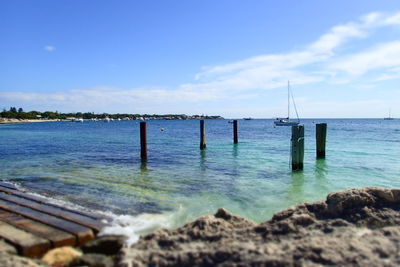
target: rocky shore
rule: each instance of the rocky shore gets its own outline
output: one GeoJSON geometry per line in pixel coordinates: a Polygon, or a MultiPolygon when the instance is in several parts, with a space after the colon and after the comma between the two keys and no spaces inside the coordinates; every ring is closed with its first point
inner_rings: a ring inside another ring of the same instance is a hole
{"type": "Polygon", "coordinates": [[[9,265],[11,259],[27,260],[11,254],[0,247],[0,266],[40,266],[48,263],[54,266],[175,266],[217,265],[230,266],[312,266],[325,265],[366,266],[400,266],[400,189],[388,189],[373,187],[347,190],[329,194],[326,200],[313,203],[305,203],[276,213],[271,220],[259,224],[255,224],[243,218],[234,215],[223,209],[218,210],[215,214],[202,217],[175,230],[160,229],[150,234],[141,237],[139,241],[130,248],[122,248],[123,237],[113,236],[99,237],[78,250],[75,256],[64,262],[51,261],[45,256],[41,261],[29,262],[33,265],[9,265]]]}

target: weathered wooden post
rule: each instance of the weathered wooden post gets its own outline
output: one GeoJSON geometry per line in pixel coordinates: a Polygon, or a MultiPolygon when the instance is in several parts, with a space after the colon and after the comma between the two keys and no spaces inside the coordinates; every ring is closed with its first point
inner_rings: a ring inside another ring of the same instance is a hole
{"type": "Polygon", "coordinates": [[[303,170],[304,150],[304,128],[303,124],[298,126],[292,126],[292,131],[291,148],[292,168],[293,171],[298,170],[303,170]]]}
{"type": "Polygon", "coordinates": [[[325,123],[318,123],[320,124],[316,124],[316,154],[317,158],[325,158],[326,139],[327,129],[327,124],[325,123]]]}
{"type": "Polygon", "coordinates": [[[206,137],[205,126],[205,122],[204,120],[200,120],[200,148],[201,150],[206,149],[206,137]]]}
{"type": "Polygon", "coordinates": [[[238,144],[238,125],[237,120],[233,120],[233,140],[234,144],[238,144]]]}
{"type": "Polygon", "coordinates": [[[143,160],[147,160],[147,135],[146,126],[146,122],[140,122],[140,134],[141,152],[141,159],[143,160]]]}

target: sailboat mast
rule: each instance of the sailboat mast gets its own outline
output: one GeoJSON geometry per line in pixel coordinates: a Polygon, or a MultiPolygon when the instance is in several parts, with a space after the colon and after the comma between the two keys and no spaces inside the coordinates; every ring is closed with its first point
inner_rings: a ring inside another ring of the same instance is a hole
{"type": "Polygon", "coordinates": [[[289,83],[289,79],[288,82],[288,93],[287,91],[288,95],[288,116],[287,116],[289,120],[290,114],[290,104],[289,89],[289,85],[290,87],[289,83]]]}

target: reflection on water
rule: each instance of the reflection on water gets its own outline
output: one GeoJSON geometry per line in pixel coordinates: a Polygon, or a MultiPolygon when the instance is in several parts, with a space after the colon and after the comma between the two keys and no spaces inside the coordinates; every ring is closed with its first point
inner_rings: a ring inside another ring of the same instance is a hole
{"type": "Polygon", "coordinates": [[[290,185],[287,190],[288,196],[289,201],[293,203],[298,203],[303,202],[306,198],[305,194],[304,189],[305,176],[303,171],[296,171],[290,173],[291,181],[290,185]]]}
{"type": "Polygon", "coordinates": [[[238,155],[239,148],[237,147],[239,147],[238,144],[233,144],[232,149],[233,147],[232,151],[232,155],[234,159],[237,159],[238,155]]]}
{"type": "Polygon", "coordinates": [[[315,172],[315,177],[320,180],[325,180],[328,172],[328,168],[326,159],[316,159],[315,172]]]}
{"type": "Polygon", "coordinates": [[[328,160],[324,159],[316,159],[314,165],[310,171],[306,169],[302,171],[291,172],[291,183],[288,189],[288,199],[294,204],[308,201],[313,200],[318,200],[323,199],[330,191],[331,182],[329,179],[329,169],[328,160]]]}
{"type": "Polygon", "coordinates": [[[141,160],[140,169],[141,174],[147,174],[149,170],[148,171],[147,164],[147,160],[141,160]]]}
{"type": "Polygon", "coordinates": [[[238,144],[233,144],[232,149],[232,165],[231,172],[232,178],[240,177],[238,176],[240,175],[239,170],[240,168],[238,158],[239,153],[239,149],[238,144]]]}
{"type": "Polygon", "coordinates": [[[314,182],[314,190],[321,193],[318,194],[323,194],[323,192],[328,193],[334,190],[330,190],[331,182],[329,179],[330,166],[328,165],[329,159],[316,159],[315,163],[314,176],[315,177],[314,182]]]}
{"type": "Polygon", "coordinates": [[[202,150],[200,150],[200,170],[203,172],[207,171],[206,170],[206,157],[207,153],[206,151],[208,150],[204,149],[202,150]]]}

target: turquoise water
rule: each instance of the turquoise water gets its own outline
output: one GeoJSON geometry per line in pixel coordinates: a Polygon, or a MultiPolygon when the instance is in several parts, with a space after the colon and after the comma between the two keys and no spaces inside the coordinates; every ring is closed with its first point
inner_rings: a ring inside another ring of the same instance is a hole
{"type": "MultiPolygon", "coordinates": [[[[192,120],[184,121],[148,121],[148,161],[145,165],[140,161],[139,121],[91,122],[75,123],[71,122],[52,122],[0,125],[0,179],[7,180],[46,196],[89,209],[106,211],[118,216],[125,215],[132,220],[139,218],[157,221],[152,227],[176,227],[201,215],[212,213],[221,206],[256,223],[269,219],[273,213],[298,203],[323,199],[329,192],[349,188],[369,186],[400,187],[400,120],[385,121],[380,119],[328,119],[324,120],[304,120],[305,130],[305,154],[304,171],[291,173],[289,162],[290,142],[290,127],[273,127],[273,120],[239,120],[239,145],[232,145],[232,125],[226,120],[206,120],[207,142],[207,151],[199,151],[199,121],[192,120]],[[315,124],[319,122],[328,122],[327,155],[325,160],[315,160],[315,124]]],[[[139,228],[146,228],[141,220],[139,228]]]]}

